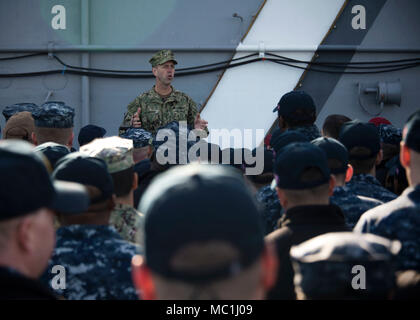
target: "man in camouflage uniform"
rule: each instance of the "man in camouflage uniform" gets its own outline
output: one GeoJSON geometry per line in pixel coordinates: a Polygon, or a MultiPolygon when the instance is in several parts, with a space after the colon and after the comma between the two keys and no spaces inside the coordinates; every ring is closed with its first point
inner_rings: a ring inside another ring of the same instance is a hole
{"type": "MultiPolygon", "coordinates": [[[[256,200],[262,207],[262,216],[264,224],[266,227],[266,234],[267,234],[277,229],[278,221],[282,215],[282,208],[275,189],[272,189],[271,184],[261,187],[256,194],[256,200]]],[[[274,132],[270,140],[270,145],[273,151],[274,161],[276,155],[280,154],[282,148],[293,142],[303,142],[307,141],[304,135],[296,131],[289,131],[283,132],[279,129],[274,131],[274,132]]]]}
{"type": "Polygon", "coordinates": [[[381,183],[385,187],[389,190],[399,195],[403,192],[408,185],[405,174],[405,172],[399,161],[399,157],[400,143],[402,139],[402,130],[390,124],[386,124],[380,123],[377,127],[381,141],[381,147],[383,150],[383,159],[381,163],[376,166],[376,177],[381,183]]]}
{"type": "Polygon", "coordinates": [[[390,124],[379,124],[377,128],[379,133],[380,137],[382,143],[387,144],[397,145],[401,142],[402,136],[402,130],[390,124]]]}
{"type": "Polygon", "coordinates": [[[146,215],[145,230],[145,256],[133,258],[133,279],[144,299],[222,300],[239,299],[263,299],[266,291],[273,284],[277,265],[272,246],[264,242],[263,231],[260,223],[258,210],[252,195],[241,174],[236,170],[228,166],[216,166],[193,163],[168,170],[153,181],[140,203],[140,208],[146,215]]]}
{"type": "Polygon", "coordinates": [[[346,223],[352,230],[362,214],[373,207],[383,204],[378,200],[358,195],[354,193],[346,185],[346,181],[350,180],[353,174],[353,169],[351,165],[349,165],[348,152],[345,146],[335,139],[331,138],[320,137],[312,141],[311,143],[316,145],[325,151],[328,160],[328,164],[332,175],[334,175],[336,182],[336,186],[333,194],[330,198],[330,203],[334,204],[340,207],[344,214],[346,219],[346,223]]]}
{"type": "Polygon", "coordinates": [[[65,269],[65,288],[54,289],[57,293],[70,300],[88,300],[119,299],[128,300],[137,298],[135,289],[132,283],[131,274],[131,260],[134,255],[141,252],[139,247],[127,241],[123,240],[114,228],[108,224],[111,212],[114,207],[114,192],[112,178],[108,172],[106,163],[100,158],[90,157],[79,152],[69,154],[58,161],[52,177],[56,179],[81,183],[88,189],[90,197],[90,206],[86,211],[70,216],[59,215],[59,219],[62,226],[58,229],[56,234],[57,244],[47,270],[42,279],[46,284],[53,278],[52,269],[53,265],[62,265],[65,269]]]}
{"type": "Polygon", "coordinates": [[[371,233],[391,239],[398,239],[402,244],[402,249],[398,255],[399,261],[399,270],[407,270],[409,269],[420,270],[420,167],[420,113],[418,110],[409,120],[405,126],[403,132],[403,140],[401,144],[400,156],[401,162],[406,172],[409,183],[409,187],[395,200],[370,210],[363,215],[354,229],[355,232],[366,233],[371,233]]]}
{"type": "Polygon", "coordinates": [[[66,214],[74,214],[87,209],[89,202],[87,191],[83,186],[73,183],[58,181],[52,181],[45,167],[44,159],[33,151],[33,145],[25,141],[9,140],[0,142],[0,174],[3,184],[0,190],[0,300],[20,300],[33,299],[40,300],[56,298],[49,289],[37,280],[44,271],[55,246],[55,232],[53,222],[56,210],[66,214]]]}
{"type": "MultiPolygon", "coordinates": [[[[261,151],[257,149],[262,149],[264,164],[263,172],[258,175],[244,175],[251,182],[257,202],[261,205],[261,217],[265,232],[266,235],[276,229],[277,221],[280,218],[281,212],[276,210],[282,208],[277,200],[278,207],[271,207],[272,199],[269,193],[273,193],[269,186],[273,179],[273,151],[264,145],[256,148],[251,151],[252,156],[256,156],[261,151]],[[266,189],[272,192],[267,193],[266,189]]],[[[247,166],[252,166],[244,163],[243,170],[246,170],[247,166]]],[[[276,193],[272,194],[276,197],[276,193]]]]}
{"type": "Polygon", "coordinates": [[[280,266],[277,276],[276,284],[269,293],[269,299],[296,299],[293,283],[293,270],[290,260],[289,250],[292,246],[324,233],[332,232],[349,231],[345,223],[344,215],[339,207],[329,203],[329,197],[332,193],[334,186],[334,180],[330,173],[327,157],[322,149],[308,142],[295,142],[284,147],[276,157],[274,168],[275,178],[272,185],[276,190],[282,206],[285,211],[280,220],[278,229],[266,236],[266,241],[275,244],[280,266]]]}
{"type": "Polygon", "coordinates": [[[139,183],[137,187],[134,191],[134,208],[138,208],[139,201],[143,191],[144,191],[141,184],[145,179],[146,181],[151,169],[151,161],[150,159],[153,153],[153,137],[151,133],[141,128],[130,128],[120,137],[127,139],[131,139],[133,142],[133,150],[134,170],[137,174],[139,183]]]}
{"type": "Polygon", "coordinates": [[[380,144],[380,138],[377,130],[373,124],[365,123],[356,120],[344,123],[340,131],[339,140],[347,149],[349,153],[349,161],[354,170],[354,174],[351,180],[347,183],[347,187],[355,194],[372,198],[379,200],[385,203],[396,198],[397,196],[382,186],[379,181],[375,178],[376,174],[376,170],[375,165],[380,163],[383,155],[380,144]]]}
{"type": "Polygon", "coordinates": [[[133,159],[135,164],[147,159],[150,159],[153,151],[152,141],[153,143],[153,137],[151,133],[141,128],[129,128],[125,133],[121,135],[122,138],[129,139],[133,140],[133,159]]]}
{"type": "Polygon", "coordinates": [[[193,129],[206,129],[207,121],[201,119],[196,107],[196,103],[186,94],[173,88],[170,84],[174,78],[175,69],[174,67],[177,63],[171,50],[161,50],[154,55],[149,61],[152,66],[152,70],[156,80],[155,84],[152,89],[142,94],[129,104],[119,131],[119,135],[123,134],[128,128],[132,127],[137,128],[141,127],[155,135],[157,129],[172,121],[187,121],[188,125],[193,129]]]}
{"type": "Polygon", "coordinates": [[[298,299],[317,300],[344,300],[389,299],[396,283],[395,266],[396,255],[402,246],[398,241],[393,241],[374,235],[360,235],[348,232],[323,234],[291,248],[290,254],[295,272],[294,281],[298,299]]]}
{"type": "Polygon", "coordinates": [[[283,212],[282,213],[282,208],[276,192],[272,190],[270,185],[268,185],[263,187],[258,190],[255,196],[257,201],[261,207],[262,220],[265,227],[265,234],[268,234],[277,229],[278,225],[278,221],[281,217],[283,212]]]}
{"type": "Polygon", "coordinates": [[[316,119],[316,106],[311,96],[303,91],[292,91],[283,95],[278,104],[273,110],[273,112],[278,112],[278,124],[281,131],[286,131],[286,130],[299,132],[306,137],[308,142],[321,136],[320,132],[314,123],[316,119]]]}
{"type": "Polygon", "coordinates": [[[112,177],[114,185],[114,191],[116,195],[115,203],[115,207],[110,216],[109,224],[116,229],[122,238],[133,243],[139,243],[143,246],[143,237],[142,235],[144,216],[133,207],[133,193],[138,184],[138,175],[134,172],[133,149],[133,141],[114,136],[114,137],[103,138],[97,139],[81,147],[80,152],[95,157],[103,159],[107,163],[108,171],[112,177]],[[136,239],[136,234],[140,234],[140,239],[136,239]]]}

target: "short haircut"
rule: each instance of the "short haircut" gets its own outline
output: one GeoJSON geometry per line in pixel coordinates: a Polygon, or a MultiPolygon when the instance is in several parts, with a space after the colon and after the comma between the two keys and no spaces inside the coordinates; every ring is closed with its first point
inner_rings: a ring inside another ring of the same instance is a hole
{"type": "Polygon", "coordinates": [[[46,142],[53,142],[64,145],[68,145],[68,143],[71,137],[73,130],[73,128],[58,128],[36,127],[35,125],[35,129],[34,131],[36,136],[37,144],[42,144],[46,142]]]}
{"type": "MultiPolygon", "coordinates": [[[[282,189],[286,195],[288,199],[294,202],[299,202],[305,198],[319,198],[324,196],[328,197],[329,183],[325,183],[312,188],[295,190],[293,189],[282,189]]],[[[300,180],[303,182],[308,183],[321,180],[324,177],[320,169],[315,167],[309,167],[304,170],[301,175],[300,180]]]]}
{"type": "Polygon", "coordinates": [[[349,152],[349,161],[352,166],[353,166],[354,171],[354,175],[363,174],[367,174],[372,170],[376,163],[376,155],[372,157],[366,159],[362,159],[360,158],[371,154],[371,150],[365,147],[353,147],[349,152]]]}
{"type": "MultiPolygon", "coordinates": [[[[343,162],[337,159],[328,159],[328,167],[330,168],[331,172],[335,170],[333,169],[338,169],[343,167],[343,162]]],[[[334,175],[336,178],[337,182],[343,183],[345,182],[346,172],[342,173],[334,173],[334,175]]]]}
{"type": "Polygon", "coordinates": [[[133,151],[133,158],[135,163],[139,162],[148,158],[148,154],[151,147],[151,146],[148,145],[140,148],[134,148],[133,151]]]}
{"type": "Polygon", "coordinates": [[[114,192],[117,197],[123,197],[129,194],[133,185],[134,175],[134,167],[131,167],[124,170],[112,173],[111,174],[112,180],[114,183],[114,192]]]}
{"type": "MultiPolygon", "coordinates": [[[[88,208],[87,212],[95,212],[104,211],[107,209],[108,205],[108,200],[112,199],[112,195],[111,194],[108,198],[96,203],[90,205],[88,208]]],[[[101,196],[102,192],[97,187],[89,185],[84,185],[88,191],[89,197],[92,200],[96,199],[101,196]]]]}
{"type": "Polygon", "coordinates": [[[18,217],[18,218],[4,220],[0,221],[0,252],[9,247],[10,245],[9,241],[10,241],[12,234],[12,230],[15,229],[18,223],[22,217],[18,217]]]}
{"type": "Polygon", "coordinates": [[[131,167],[124,170],[117,172],[111,174],[113,180],[114,188],[114,192],[116,195],[116,197],[122,197],[128,195],[132,188],[134,177],[134,167],[131,167]]]}
{"type": "Polygon", "coordinates": [[[273,179],[273,173],[271,172],[267,172],[269,173],[265,173],[258,175],[252,175],[246,176],[252,183],[261,184],[271,184],[271,183],[273,179]]]}
{"type": "MultiPolygon", "coordinates": [[[[79,214],[67,215],[63,215],[58,212],[58,220],[60,224],[65,224],[70,225],[75,224],[79,224],[80,219],[82,219],[86,216],[94,214],[106,214],[109,208],[109,200],[112,199],[112,195],[106,199],[99,202],[92,204],[88,207],[87,211],[79,214]]],[[[89,195],[91,201],[101,196],[101,191],[97,187],[90,185],[84,185],[89,195]]]]}
{"type": "MultiPolygon", "coordinates": [[[[298,108],[288,115],[281,115],[285,123],[289,128],[293,128],[295,127],[312,125],[315,122],[316,118],[316,110],[310,110],[306,108],[298,108]]],[[[280,117],[280,114],[278,114],[278,117],[280,117]]],[[[280,113],[280,111],[277,112],[280,113]]]]}
{"type": "Polygon", "coordinates": [[[351,121],[351,119],[344,115],[338,114],[333,114],[328,116],[325,120],[322,129],[324,137],[325,136],[333,138],[338,140],[341,127],[345,122],[351,121]]]}
{"type": "MultiPolygon", "coordinates": [[[[209,300],[227,300],[238,299],[243,300],[252,298],[259,284],[262,265],[261,259],[257,259],[251,265],[237,273],[229,277],[202,283],[194,283],[171,279],[162,276],[152,271],[153,278],[157,293],[158,299],[209,300]]],[[[235,255],[240,254],[236,249],[222,242],[210,242],[205,245],[199,244],[180,251],[172,260],[175,264],[183,264],[188,261],[188,265],[182,267],[188,269],[193,269],[217,266],[224,261],[214,261],[213,257],[219,258],[223,255],[227,261],[231,260],[235,255]]]]}

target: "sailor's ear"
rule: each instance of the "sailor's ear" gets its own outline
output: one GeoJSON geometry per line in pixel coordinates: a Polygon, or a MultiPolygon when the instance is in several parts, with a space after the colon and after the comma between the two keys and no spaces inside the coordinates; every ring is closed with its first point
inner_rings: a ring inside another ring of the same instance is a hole
{"type": "Polygon", "coordinates": [[[346,183],[350,181],[353,176],[354,170],[351,164],[348,164],[348,167],[346,171],[345,181],[346,183]]]}

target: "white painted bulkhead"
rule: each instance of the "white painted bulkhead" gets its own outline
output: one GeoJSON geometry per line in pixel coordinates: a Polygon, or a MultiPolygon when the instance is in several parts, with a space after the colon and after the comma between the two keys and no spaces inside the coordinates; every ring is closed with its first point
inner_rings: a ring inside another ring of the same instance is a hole
{"type": "MultiPolygon", "coordinates": [[[[225,129],[229,130],[238,129],[243,133],[245,129],[251,129],[253,133],[252,147],[259,145],[277,117],[272,111],[283,94],[294,89],[304,70],[292,68],[267,61],[262,61],[226,70],[224,74],[201,114],[202,118],[208,121],[210,130],[209,141],[219,144],[223,148],[228,147],[225,142],[213,140],[211,131],[215,129],[225,129]],[[263,129],[264,133],[255,138],[258,129],[263,129]]],[[[298,0],[293,1],[281,0],[268,0],[264,6],[252,27],[243,42],[239,44],[234,59],[249,54],[249,52],[241,52],[249,46],[258,46],[262,48],[284,48],[288,50],[269,51],[270,52],[296,59],[310,61],[316,49],[328,31],[344,3],[344,0],[320,0],[316,1],[298,0]],[[313,48],[313,51],[302,51],[302,48],[313,48]],[[291,48],[297,48],[296,52],[291,48]]],[[[250,147],[232,139],[230,147],[250,147]]]]}

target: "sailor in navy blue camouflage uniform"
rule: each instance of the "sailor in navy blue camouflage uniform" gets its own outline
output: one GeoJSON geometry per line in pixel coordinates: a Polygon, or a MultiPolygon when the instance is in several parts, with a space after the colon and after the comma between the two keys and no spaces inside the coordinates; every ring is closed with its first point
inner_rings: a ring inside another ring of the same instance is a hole
{"type": "MultiPolygon", "coordinates": [[[[189,149],[194,145],[195,141],[182,141],[183,139],[188,137],[190,131],[184,122],[173,121],[159,128],[152,141],[153,151],[150,160],[151,161],[141,162],[135,168],[139,174],[139,184],[137,189],[135,192],[135,204],[140,201],[145,191],[153,179],[161,173],[171,167],[189,162],[188,153],[189,149]],[[187,147],[186,150],[180,147],[183,142],[187,143],[187,147]]],[[[147,138],[147,145],[150,143],[150,136],[144,132],[142,134],[143,138],[147,138]]],[[[146,143],[144,139],[142,144],[146,143]]]]}
{"type": "Polygon", "coordinates": [[[32,140],[36,146],[48,142],[53,142],[67,146],[69,149],[72,148],[74,135],[73,129],[75,112],[74,108],[67,105],[63,102],[57,101],[50,101],[45,103],[34,111],[32,114],[35,124],[35,129],[32,135],[32,140]]]}
{"type": "Polygon", "coordinates": [[[102,159],[86,156],[77,151],[64,157],[58,161],[52,176],[57,179],[78,182],[86,186],[90,193],[91,203],[87,211],[71,216],[58,216],[62,227],[57,230],[57,244],[47,270],[42,279],[47,284],[54,276],[51,272],[53,265],[62,265],[66,271],[66,289],[56,289],[57,293],[70,300],[136,299],[137,297],[131,278],[131,258],[139,252],[139,248],[135,245],[123,240],[116,230],[108,224],[111,211],[114,207],[113,182],[111,176],[108,172],[106,163],[102,159]]]}
{"type": "Polygon", "coordinates": [[[389,299],[396,284],[396,255],[401,247],[401,243],[373,235],[360,235],[349,232],[323,234],[291,248],[290,254],[295,272],[294,281],[298,299],[315,300],[350,300],[389,299]]]}
{"type": "MultiPolygon", "coordinates": [[[[264,168],[262,174],[258,175],[247,175],[248,179],[252,182],[256,190],[255,196],[256,200],[260,207],[261,217],[265,232],[266,235],[277,228],[277,222],[281,215],[281,206],[276,193],[271,190],[270,185],[273,179],[273,151],[261,145],[259,148],[263,148],[264,160],[264,168]]],[[[257,148],[251,152],[255,156],[257,153],[257,148]]]]}
{"type": "Polygon", "coordinates": [[[390,124],[386,124],[381,123],[377,127],[380,136],[382,149],[384,154],[382,163],[376,167],[376,177],[381,183],[385,187],[392,192],[400,195],[408,185],[404,170],[399,161],[399,153],[400,143],[402,139],[402,130],[390,124]]]}
{"type": "Polygon", "coordinates": [[[154,136],[152,143],[153,144],[154,152],[153,156],[159,165],[160,165],[167,169],[175,165],[186,164],[192,161],[197,160],[196,157],[199,157],[199,154],[191,154],[192,158],[190,159],[189,149],[197,142],[188,140],[191,131],[185,122],[181,121],[172,121],[157,130],[156,136],[154,136]],[[188,146],[185,150],[183,147],[184,143],[188,146]]]}
{"type": "Polygon", "coordinates": [[[259,219],[258,209],[253,197],[240,172],[230,166],[214,165],[192,164],[171,168],[153,181],[140,203],[140,210],[145,213],[145,256],[133,258],[133,279],[144,299],[153,299],[170,300],[177,299],[192,300],[209,299],[213,300],[248,299],[263,299],[267,290],[274,283],[276,268],[275,257],[269,244],[264,242],[263,231],[259,219]]]}
{"type": "MultiPolygon", "coordinates": [[[[266,235],[278,228],[278,221],[282,215],[282,208],[278,197],[276,191],[272,188],[270,184],[259,189],[256,194],[256,200],[262,207],[263,223],[266,227],[266,235]]],[[[280,154],[282,148],[293,142],[304,142],[308,140],[302,134],[295,131],[289,131],[283,132],[279,129],[274,131],[274,132],[270,140],[270,145],[273,151],[274,162],[275,160],[275,156],[280,154]]]]}
{"type": "Polygon", "coordinates": [[[399,144],[402,138],[402,131],[401,129],[389,124],[379,124],[377,128],[380,136],[381,142],[382,142],[386,144],[392,144],[394,145],[399,144]]]}
{"type": "Polygon", "coordinates": [[[299,127],[288,129],[288,131],[294,131],[299,133],[305,136],[309,142],[312,139],[314,139],[321,136],[320,133],[319,129],[317,128],[315,124],[312,124],[314,125],[303,127],[299,127]]]}
{"type": "Polygon", "coordinates": [[[380,138],[377,130],[373,124],[367,123],[363,123],[355,120],[343,124],[340,133],[339,140],[347,149],[349,153],[349,161],[353,168],[354,172],[352,179],[345,185],[355,194],[372,198],[379,200],[385,203],[396,198],[397,196],[382,186],[379,181],[375,178],[375,165],[380,163],[382,159],[382,152],[380,146],[380,138]]]}
{"type": "Polygon", "coordinates": [[[346,219],[346,223],[352,230],[362,214],[368,210],[374,207],[382,204],[382,202],[375,199],[357,195],[345,185],[345,182],[350,180],[354,170],[348,162],[348,152],[345,146],[335,139],[331,138],[320,137],[312,141],[311,143],[316,145],[323,149],[327,155],[328,163],[331,173],[335,176],[336,182],[336,186],[333,194],[330,198],[330,203],[334,204],[340,207],[344,214],[346,219]]]}
{"type": "Polygon", "coordinates": [[[45,168],[45,159],[33,151],[33,145],[28,142],[20,140],[5,140],[0,143],[0,175],[3,182],[0,191],[0,300],[33,300],[56,299],[55,295],[44,285],[37,280],[44,271],[55,246],[55,231],[53,222],[57,210],[66,216],[88,209],[89,199],[86,188],[78,184],[60,181],[53,181],[45,168]]]}
{"type": "Polygon", "coordinates": [[[120,137],[127,139],[131,139],[133,142],[134,148],[142,148],[151,145],[153,141],[153,137],[151,133],[141,128],[128,128],[124,134],[120,135],[120,137]]]}
{"type": "MultiPolygon", "coordinates": [[[[153,152],[152,141],[153,143],[153,137],[151,133],[141,128],[129,128],[124,134],[120,135],[122,138],[129,139],[133,140],[133,157],[135,165],[134,166],[134,171],[137,173],[139,182],[143,181],[147,176],[151,168],[151,163],[150,158],[153,152]]],[[[143,185],[139,185],[134,192],[134,207],[137,208],[140,201],[141,194],[145,191],[142,188],[143,185]]]]}
{"type": "Polygon", "coordinates": [[[405,270],[412,269],[420,271],[420,110],[413,115],[409,119],[403,130],[403,140],[401,144],[400,156],[401,162],[406,171],[407,176],[409,183],[409,187],[395,200],[370,210],[363,215],[354,229],[355,232],[366,233],[371,233],[391,239],[398,239],[402,244],[402,248],[398,256],[399,260],[398,270],[405,270]]]}
{"type": "Polygon", "coordinates": [[[296,299],[293,283],[293,269],[291,265],[289,253],[291,246],[297,244],[324,233],[332,232],[349,231],[345,223],[344,215],[339,207],[329,203],[329,198],[333,191],[334,185],[334,179],[331,175],[328,166],[328,161],[324,151],[317,146],[307,142],[299,142],[286,145],[276,157],[274,169],[275,177],[272,185],[276,190],[285,212],[281,218],[279,228],[266,236],[266,241],[275,244],[280,263],[276,284],[268,294],[268,299],[296,299]]]}
{"type": "Polygon", "coordinates": [[[350,229],[353,229],[360,218],[362,214],[371,209],[384,203],[379,200],[354,194],[351,189],[349,189],[345,184],[342,186],[337,186],[334,190],[333,196],[330,197],[330,202],[340,207],[344,214],[346,219],[346,223],[350,229]]]}
{"type": "Polygon", "coordinates": [[[273,112],[278,112],[278,124],[281,131],[296,131],[306,137],[308,142],[321,136],[320,131],[314,123],[316,119],[316,106],[311,96],[303,91],[292,91],[283,95],[278,104],[273,110],[273,112]]]}

